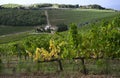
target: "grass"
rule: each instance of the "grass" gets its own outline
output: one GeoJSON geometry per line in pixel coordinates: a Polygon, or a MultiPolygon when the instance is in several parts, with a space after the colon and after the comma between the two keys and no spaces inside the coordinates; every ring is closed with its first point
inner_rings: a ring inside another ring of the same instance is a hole
{"type": "Polygon", "coordinates": [[[0,26],[0,44],[8,43],[11,42],[23,39],[25,37],[29,36],[31,31],[32,32],[33,32],[35,28],[32,26],[21,26],[23,27],[19,26],[0,26]]]}
{"type": "Polygon", "coordinates": [[[88,10],[84,9],[70,9],[72,10],[68,9],[70,10],[50,10],[48,11],[49,15],[50,23],[54,25],[61,23],[69,24],[72,23],[81,24],[82,23],[89,22],[100,19],[111,16],[115,16],[113,15],[117,14],[117,12],[104,10],[100,10],[86,9],[88,10]]]}
{"type": "Polygon", "coordinates": [[[0,44],[3,44],[11,42],[18,41],[24,38],[25,37],[29,36],[30,35],[29,32],[25,32],[23,33],[15,34],[4,36],[0,36],[0,44]]]}
{"type": "MultiPolygon", "coordinates": [[[[11,65],[8,65],[13,67],[11,68],[9,67],[5,67],[3,71],[6,71],[2,73],[7,74],[22,73],[28,73],[26,74],[37,72],[45,73],[48,74],[59,73],[59,75],[63,77],[64,78],[66,78],[63,76],[68,76],[65,74],[69,74],[71,77],[72,75],[73,77],[72,73],[75,73],[82,74],[82,71],[81,60],[76,60],[78,61],[72,60],[62,60],[63,70],[65,71],[60,72],[59,69],[58,63],[56,62],[48,62],[40,63],[34,62],[30,59],[25,60],[25,59],[20,60],[22,61],[17,60],[19,61],[15,60],[17,61],[12,61],[12,59],[18,59],[12,56],[9,60],[10,60],[9,63],[11,65]],[[12,68],[14,68],[17,70],[15,71],[13,71],[12,68]],[[70,74],[70,73],[72,74],[70,75],[70,74]],[[15,62],[17,63],[14,63],[15,62]],[[62,75],[63,74],[65,75],[62,75]]],[[[108,60],[109,64],[109,66],[106,66],[106,62],[102,63],[101,61],[101,64],[97,64],[97,61],[99,60],[93,59],[86,59],[85,62],[86,67],[88,71],[88,75],[105,75],[116,76],[120,76],[120,65],[119,67],[120,61],[118,60],[108,60]],[[106,69],[105,67],[109,68],[108,69],[107,72],[108,72],[106,75],[106,69]]],[[[7,65],[5,64],[7,63],[3,64],[3,65],[7,65]]],[[[5,58],[6,60],[6,57],[5,58]]],[[[4,61],[5,63],[5,60],[4,61]]]]}
{"type": "Polygon", "coordinates": [[[0,26],[0,35],[12,34],[22,32],[30,31],[34,29],[34,27],[32,26],[0,26]]]}

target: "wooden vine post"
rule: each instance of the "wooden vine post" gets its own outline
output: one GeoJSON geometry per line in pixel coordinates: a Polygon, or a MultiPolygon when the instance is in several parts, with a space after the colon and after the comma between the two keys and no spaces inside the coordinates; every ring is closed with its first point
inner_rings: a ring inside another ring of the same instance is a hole
{"type": "Polygon", "coordinates": [[[63,71],[63,68],[61,60],[58,60],[59,67],[60,71],[63,71]]]}

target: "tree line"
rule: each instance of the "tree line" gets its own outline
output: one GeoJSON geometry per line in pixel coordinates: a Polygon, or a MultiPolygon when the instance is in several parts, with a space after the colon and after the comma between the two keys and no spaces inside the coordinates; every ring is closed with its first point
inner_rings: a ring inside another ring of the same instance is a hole
{"type": "Polygon", "coordinates": [[[75,4],[77,5],[67,4],[51,4],[47,3],[45,4],[34,4],[27,6],[15,4],[8,4],[0,5],[0,9],[7,9],[5,8],[9,9],[7,8],[18,9],[35,9],[48,8],[75,8],[88,9],[104,9],[102,10],[106,9],[108,9],[97,4],[87,5],[83,5],[75,4]]]}
{"type": "Polygon", "coordinates": [[[82,6],[81,4],[80,8],[87,9],[107,9],[99,5],[95,4],[92,5],[84,5],[82,6]]]}

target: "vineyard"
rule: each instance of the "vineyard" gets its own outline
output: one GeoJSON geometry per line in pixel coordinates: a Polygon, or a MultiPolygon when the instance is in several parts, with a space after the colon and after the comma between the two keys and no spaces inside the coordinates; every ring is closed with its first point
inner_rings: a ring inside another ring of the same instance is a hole
{"type": "Polygon", "coordinates": [[[47,74],[45,73],[51,74],[54,78],[54,76],[60,78],[64,77],[65,78],[75,77],[76,78],[83,74],[86,75],[106,75],[109,77],[120,77],[120,15],[117,15],[113,18],[108,18],[95,23],[93,23],[87,26],[84,26],[80,28],[75,24],[73,23],[69,25],[69,30],[61,33],[57,32],[54,34],[40,34],[30,35],[19,40],[15,41],[8,42],[0,45],[0,72],[1,76],[0,77],[5,74],[18,74],[18,76],[21,74],[33,75],[38,76],[41,74],[47,74]]]}
{"type": "MultiPolygon", "coordinates": [[[[25,31],[30,31],[35,29],[35,27],[41,27],[46,25],[46,18],[44,12],[44,10],[23,10],[19,9],[21,10],[14,9],[10,10],[12,9],[0,9],[0,35],[4,35],[8,34],[17,33],[25,31]]],[[[109,18],[111,17],[112,18],[117,14],[120,12],[117,12],[109,10],[94,10],[96,9],[91,10],[79,9],[75,9],[59,10],[61,9],[56,10],[52,9],[53,10],[48,10],[49,17],[50,21],[51,24],[56,26],[59,25],[64,24],[68,25],[73,22],[74,23],[75,23],[79,26],[83,26],[88,24],[93,23],[100,20],[108,17],[109,18]]]]}
{"type": "Polygon", "coordinates": [[[80,24],[92,23],[101,19],[105,19],[104,18],[113,16],[119,13],[117,12],[116,12],[109,10],[102,10],[88,9],[72,9],[68,10],[48,10],[49,15],[51,24],[56,25],[57,24],[66,23],[64,24],[69,24],[73,22],[80,26],[80,24]]]}
{"type": "Polygon", "coordinates": [[[8,74],[17,73],[25,73],[30,72],[28,73],[41,72],[51,73],[53,72],[60,71],[58,72],[71,71],[73,74],[73,71],[78,73],[89,74],[103,74],[113,76],[120,76],[120,65],[119,67],[120,61],[120,22],[120,17],[119,15],[115,17],[114,17],[112,21],[111,20],[107,20],[101,21],[97,23],[91,24],[91,28],[87,29],[87,33],[86,31],[82,32],[79,31],[86,28],[84,28],[78,29],[76,24],[72,23],[69,27],[69,31],[67,32],[58,33],[52,34],[38,34],[29,36],[24,38],[19,41],[11,42],[5,44],[1,44],[0,47],[0,72],[4,74],[4,73],[8,74]]]}
{"type": "Polygon", "coordinates": [[[0,25],[13,26],[32,26],[46,24],[46,18],[43,11],[37,10],[24,10],[10,9],[0,9],[0,25]]]}

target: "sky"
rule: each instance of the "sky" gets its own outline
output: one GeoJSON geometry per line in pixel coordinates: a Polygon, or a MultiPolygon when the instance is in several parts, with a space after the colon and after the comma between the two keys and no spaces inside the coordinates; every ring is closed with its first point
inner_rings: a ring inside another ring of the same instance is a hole
{"type": "Polygon", "coordinates": [[[13,3],[17,4],[21,4],[26,5],[38,3],[51,3],[64,4],[74,4],[85,5],[94,4],[98,4],[104,7],[108,8],[117,9],[115,10],[120,10],[120,0],[0,0],[0,5],[3,4],[13,3]]]}

